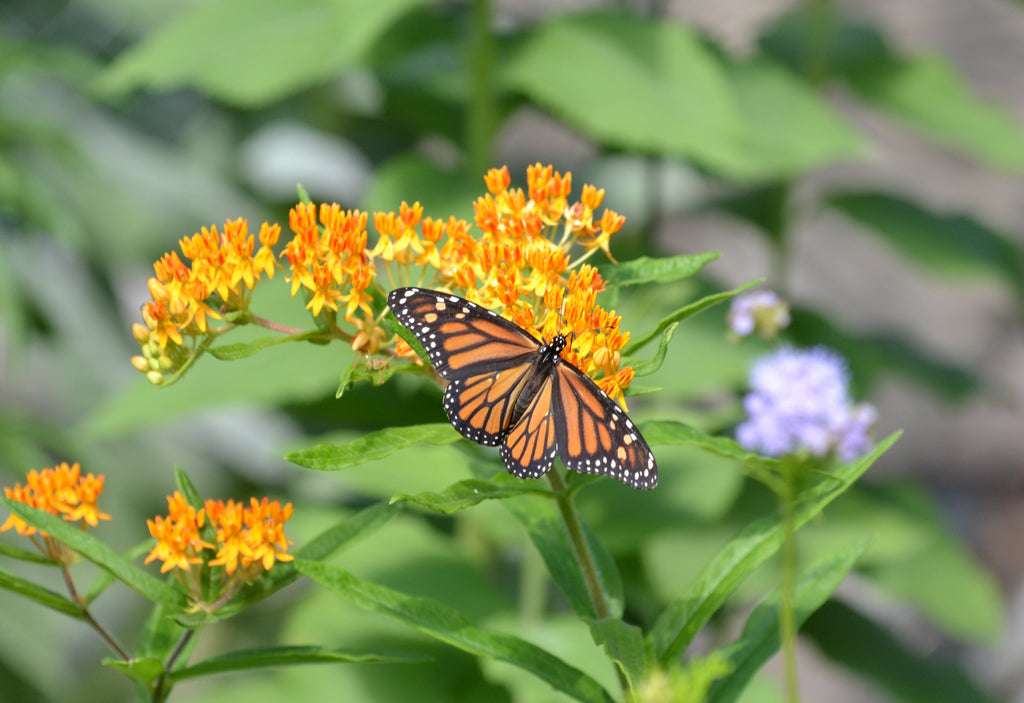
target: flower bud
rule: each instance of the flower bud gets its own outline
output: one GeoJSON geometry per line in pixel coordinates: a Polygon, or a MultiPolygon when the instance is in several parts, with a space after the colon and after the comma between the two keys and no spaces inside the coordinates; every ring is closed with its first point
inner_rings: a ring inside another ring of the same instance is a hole
{"type": "Polygon", "coordinates": [[[159,371],[151,370],[146,375],[148,381],[152,384],[156,386],[163,385],[164,380],[164,376],[159,371]]]}
{"type": "Polygon", "coordinates": [[[145,357],[136,355],[132,357],[131,362],[134,368],[140,372],[145,373],[150,370],[149,361],[145,357]]]}

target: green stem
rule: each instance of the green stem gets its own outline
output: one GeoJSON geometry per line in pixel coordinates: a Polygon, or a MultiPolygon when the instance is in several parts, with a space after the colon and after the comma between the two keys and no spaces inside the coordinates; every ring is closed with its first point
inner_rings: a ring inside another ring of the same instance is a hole
{"type": "Polygon", "coordinates": [[[467,166],[470,173],[483,175],[492,165],[491,144],[495,123],[494,86],[495,82],[494,69],[495,44],[491,28],[491,0],[470,0],[470,38],[467,55],[470,84],[470,93],[466,116],[466,140],[467,166]]]}
{"type": "MultiPolygon", "coordinates": [[[[611,612],[608,602],[608,597],[603,587],[594,557],[583,531],[583,527],[573,500],[573,494],[568,491],[560,473],[556,468],[552,468],[547,475],[572,544],[576,557],[598,620],[611,618],[611,612]]],[[[621,668],[616,665],[615,669],[622,689],[627,700],[632,700],[632,691],[627,678],[621,668]]]]}
{"type": "Polygon", "coordinates": [[[781,495],[782,503],[784,536],[780,596],[779,625],[782,642],[786,686],[788,703],[799,703],[799,690],[797,674],[795,614],[794,610],[795,584],[798,557],[795,530],[795,509],[797,472],[790,465],[785,492],[781,495]]]}
{"type": "Polygon", "coordinates": [[[68,566],[65,563],[62,567],[63,577],[67,588],[73,602],[78,606],[83,617],[101,636],[120,657],[125,661],[131,661],[131,656],[127,652],[117,641],[111,633],[109,632],[94,618],[89,610],[85,599],[79,595],[75,586],[68,566]]]}
{"type": "Polygon", "coordinates": [[[835,21],[834,0],[812,0],[808,13],[808,51],[806,56],[805,73],[812,84],[819,86],[826,81],[828,73],[830,51],[835,21]]]}

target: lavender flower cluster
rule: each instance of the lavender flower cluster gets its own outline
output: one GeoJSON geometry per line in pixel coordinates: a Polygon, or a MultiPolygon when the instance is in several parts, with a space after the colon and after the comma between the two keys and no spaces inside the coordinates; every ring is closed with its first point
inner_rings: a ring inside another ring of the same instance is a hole
{"type": "Polygon", "coordinates": [[[746,449],[774,457],[804,450],[815,456],[824,457],[833,452],[844,462],[851,461],[868,452],[874,446],[869,434],[877,416],[876,409],[868,403],[852,404],[848,390],[848,372],[842,357],[823,346],[804,350],[786,348],[765,357],[757,363],[752,372],[750,381],[751,391],[743,401],[749,419],[737,427],[737,441],[746,449]]]}

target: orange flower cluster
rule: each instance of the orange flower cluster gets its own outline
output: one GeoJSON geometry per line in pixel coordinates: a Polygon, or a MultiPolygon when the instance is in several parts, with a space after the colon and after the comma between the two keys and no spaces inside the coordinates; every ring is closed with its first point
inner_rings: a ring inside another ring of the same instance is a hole
{"type": "Polygon", "coordinates": [[[149,279],[149,290],[152,300],[144,305],[142,314],[145,324],[133,325],[133,333],[144,354],[132,358],[132,364],[156,385],[163,384],[165,374],[178,370],[187,356],[183,335],[195,338],[207,334],[207,317],[220,319],[225,312],[246,310],[254,287],[264,273],[272,279],[277,262],[272,248],[279,238],[280,226],[264,223],[259,234],[260,249],[255,252],[255,237],[249,233],[246,219],[225,222],[224,232],[219,234],[216,226],[180,240],[182,255],[192,263],[186,265],[176,252],[169,253],[154,264],[155,276],[149,279]]]}
{"type": "MultiPolygon", "coordinates": [[[[26,485],[15,484],[14,488],[5,487],[5,493],[8,498],[62,517],[70,522],[83,521],[82,530],[87,526],[96,527],[100,519],[107,520],[111,519],[109,515],[100,511],[97,504],[99,496],[103,489],[104,477],[90,474],[82,476],[79,463],[70,465],[65,462],[40,471],[32,470],[26,475],[26,485]]],[[[42,545],[37,544],[43,553],[57,561],[66,562],[71,559],[71,553],[66,546],[12,514],[0,528],[0,533],[13,528],[21,535],[34,537],[38,533],[44,540],[42,545]]]]}
{"type": "Polygon", "coordinates": [[[246,581],[251,581],[270,569],[276,561],[289,561],[294,558],[286,552],[291,542],[284,536],[284,524],[292,515],[292,504],[281,505],[264,497],[261,502],[252,497],[248,506],[240,502],[207,500],[203,508],[197,510],[178,491],[168,499],[168,515],[147,521],[150,532],[157,541],[144,563],[160,560],[162,574],[177,568],[176,575],[195,598],[201,597],[200,570],[203,565],[223,567],[226,577],[221,585],[222,594],[246,581]]]}
{"type": "MultiPolygon", "coordinates": [[[[301,290],[320,327],[349,342],[354,350],[369,356],[394,345],[394,353],[414,359],[415,353],[399,338],[389,336],[379,323],[387,310],[374,310],[374,300],[381,300],[389,289],[403,284],[450,290],[494,310],[547,340],[559,333],[568,334],[573,345],[563,354],[621,403],[624,389],[632,381],[632,369],[620,367],[622,350],[630,336],[619,329],[620,317],[596,305],[596,296],[606,285],[596,270],[583,262],[600,249],[610,256],[609,238],[621,229],[625,218],[610,210],[600,211],[605,191],[585,184],[579,202],[570,202],[571,176],[537,164],[527,170],[527,189],[511,188],[508,168],[493,169],[484,177],[488,192],[474,203],[477,234],[464,220],[426,218],[419,204],[402,203],[399,213],[374,213],[375,244],[368,245],[367,213],[342,209],[336,204],[303,203],[290,210],[289,225],[294,234],[280,255],[294,297],[301,290]]],[[[277,227],[262,226],[260,252],[252,257],[252,237],[238,245],[246,224],[241,220],[229,224],[223,237],[207,231],[181,242],[183,254],[193,262],[189,268],[171,253],[156,264],[157,277],[151,280],[152,301],[143,312],[146,325],[136,325],[136,335],[145,353],[132,362],[156,384],[164,383],[164,374],[180,368],[187,355],[182,336],[209,335],[224,329],[208,330],[206,320],[228,310],[245,310],[249,292],[263,271],[272,276],[275,263],[269,250],[279,236],[277,227]],[[243,280],[248,288],[243,295],[237,288],[243,280]]]]}

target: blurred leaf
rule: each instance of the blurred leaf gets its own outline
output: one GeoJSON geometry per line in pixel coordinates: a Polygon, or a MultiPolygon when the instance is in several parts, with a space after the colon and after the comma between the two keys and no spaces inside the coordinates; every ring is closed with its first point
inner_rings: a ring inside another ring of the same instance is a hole
{"type": "Polygon", "coordinates": [[[943,57],[935,55],[922,55],[908,58],[883,60],[863,65],[846,76],[852,88],[863,99],[876,107],[906,121],[933,138],[965,152],[992,167],[1019,171],[1024,165],[1024,131],[1005,109],[982,100],[973,92],[953,65],[943,57]]]}
{"type": "Polygon", "coordinates": [[[514,636],[475,627],[457,611],[437,601],[410,596],[357,578],[348,572],[320,563],[297,559],[294,563],[296,569],[333,593],[363,609],[393,617],[429,635],[471,654],[507,662],[531,672],[558,690],[579,701],[611,703],[612,699],[604,689],[590,677],[543,650],[514,636]]]}
{"type": "MultiPolygon", "coordinates": [[[[780,618],[779,605],[781,593],[777,590],[771,597],[757,607],[747,619],[741,637],[722,651],[733,665],[730,675],[714,684],[706,703],[731,703],[737,699],[757,672],[780,647],[781,639],[779,629],[780,618]]],[[[794,625],[798,630],[808,617],[825,603],[870,544],[870,539],[861,541],[819,561],[798,575],[793,592],[794,625]]]]}
{"type": "Polygon", "coordinates": [[[788,212],[791,189],[788,181],[782,181],[743,189],[708,203],[709,208],[723,210],[738,218],[743,220],[760,229],[776,243],[781,243],[788,230],[789,217],[788,212]]]}
{"type": "Polygon", "coordinates": [[[685,424],[673,421],[652,421],[643,424],[643,433],[649,444],[657,446],[661,444],[691,446],[699,448],[725,458],[732,459],[748,467],[774,470],[778,470],[779,460],[766,457],[745,450],[733,439],[721,436],[713,436],[685,424]]]}
{"type": "Polygon", "coordinates": [[[881,334],[851,334],[839,328],[822,315],[803,309],[791,308],[791,323],[786,335],[798,345],[823,345],[840,352],[849,363],[852,377],[866,392],[886,372],[896,373],[952,401],[963,401],[979,388],[979,379],[969,371],[928,356],[926,352],[901,339],[881,334]]]}
{"type": "MultiPolygon", "coordinates": [[[[783,543],[784,533],[781,514],[777,513],[749,524],[704,567],[694,583],[662,612],[647,636],[661,664],[666,665],[688,646],[694,637],[745,577],[774,554],[783,543]]],[[[844,492],[899,438],[898,432],[877,445],[871,453],[832,472],[834,479],[824,479],[800,496],[795,507],[794,524],[797,529],[822,511],[827,505],[844,492]]]]}
{"type": "Polygon", "coordinates": [[[109,572],[122,582],[149,599],[171,606],[180,607],[184,605],[184,596],[172,587],[133,565],[102,542],[63,519],[0,495],[0,502],[30,525],[46,532],[54,538],[59,540],[79,554],[109,572]]]}
{"type": "Polygon", "coordinates": [[[323,471],[335,471],[344,469],[387,456],[396,451],[420,444],[441,445],[456,442],[460,437],[447,422],[446,423],[393,427],[369,433],[345,445],[320,444],[311,448],[288,454],[285,459],[306,468],[323,471]]]}
{"type": "MultiPolygon", "coordinates": [[[[556,501],[540,496],[523,496],[501,502],[521,523],[546,564],[551,577],[566,596],[573,610],[579,617],[594,620],[598,618],[593,601],[581,571],[578,558],[564,518],[560,513],[556,501]]],[[[591,552],[601,583],[607,597],[610,613],[614,617],[621,617],[624,606],[622,579],[615,561],[586,525],[581,522],[582,532],[591,552]]]]}
{"type": "Polygon", "coordinates": [[[204,506],[204,501],[186,472],[176,465],[174,471],[176,485],[189,504],[198,511],[204,506]]]}
{"type": "Polygon", "coordinates": [[[988,695],[951,661],[938,656],[923,657],[913,653],[883,628],[848,606],[836,601],[830,601],[809,618],[801,633],[811,638],[826,656],[882,686],[898,700],[907,703],[995,703],[996,699],[988,695]]]}
{"type": "Polygon", "coordinates": [[[175,682],[200,676],[248,669],[307,664],[349,662],[359,663],[374,662],[405,663],[421,663],[431,661],[430,657],[416,653],[353,651],[312,646],[280,646],[237,651],[209,658],[190,666],[174,671],[171,678],[175,682]]]}
{"type": "Polygon", "coordinates": [[[633,355],[651,341],[661,336],[670,325],[684,320],[702,311],[707,308],[736,296],[741,292],[761,282],[760,279],[750,282],[732,290],[707,296],[695,302],[678,309],[662,319],[653,330],[645,334],[636,336],[623,350],[623,354],[628,356],[633,355]]]}
{"type": "Polygon", "coordinates": [[[96,87],[102,94],[117,95],[139,88],[164,91],[192,85],[217,99],[243,107],[256,107],[277,101],[306,87],[327,81],[364,60],[371,47],[399,17],[418,5],[425,4],[425,0],[384,0],[368,5],[357,0],[298,0],[283,4],[274,0],[215,0],[185,7],[172,21],[118,57],[97,81],[96,87]]]}
{"type": "Polygon", "coordinates": [[[725,75],[715,57],[702,43],[697,34],[682,24],[652,21],[626,12],[594,12],[560,16],[533,29],[504,65],[503,83],[559,116],[586,135],[613,147],[688,157],[714,169],[733,174],[748,168],[748,160],[742,152],[743,126],[725,75]]]}
{"type": "Polygon", "coordinates": [[[49,608],[78,619],[83,619],[83,614],[81,609],[65,597],[52,591],[6,571],[0,569],[0,588],[14,592],[26,597],[49,608]]]}
{"type": "Polygon", "coordinates": [[[529,494],[546,493],[545,491],[526,485],[519,479],[509,474],[500,474],[491,480],[469,479],[453,484],[440,493],[430,492],[415,494],[398,494],[391,499],[391,503],[407,502],[422,506],[446,514],[452,514],[461,510],[478,504],[486,500],[501,499],[529,494]]]}
{"type": "Polygon", "coordinates": [[[719,258],[720,254],[714,251],[702,254],[652,258],[643,257],[613,265],[600,266],[600,272],[608,286],[617,286],[624,287],[655,282],[660,283],[669,283],[695,275],[709,263],[719,258]]]}
{"type": "Polygon", "coordinates": [[[624,673],[632,689],[638,686],[646,679],[650,658],[643,632],[639,627],[624,622],[620,619],[604,619],[591,623],[590,628],[595,642],[604,647],[609,657],[624,673]]]}
{"type": "Polygon", "coordinates": [[[777,178],[801,175],[809,170],[866,151],[863,140],[818,94],[783,68],[763,58],[755,58],[727,67],[727,75],[735,92],[740,112],[744,116],[747,137],[744,141],[745,156],[751,163],[752,175],[777,178]]]}
{"type": "Polygon", "coordinates": [[[1024,285],[1024,252],[1012,240],[971,218],[961,215],[944,216],[933,213],[909,201],[883,193],[850,192],[830,195],[826,202],[882,237],[910,260],[945,277],[964,276],[985,277],[998,275],[1019,291],[1024,285]]]}

